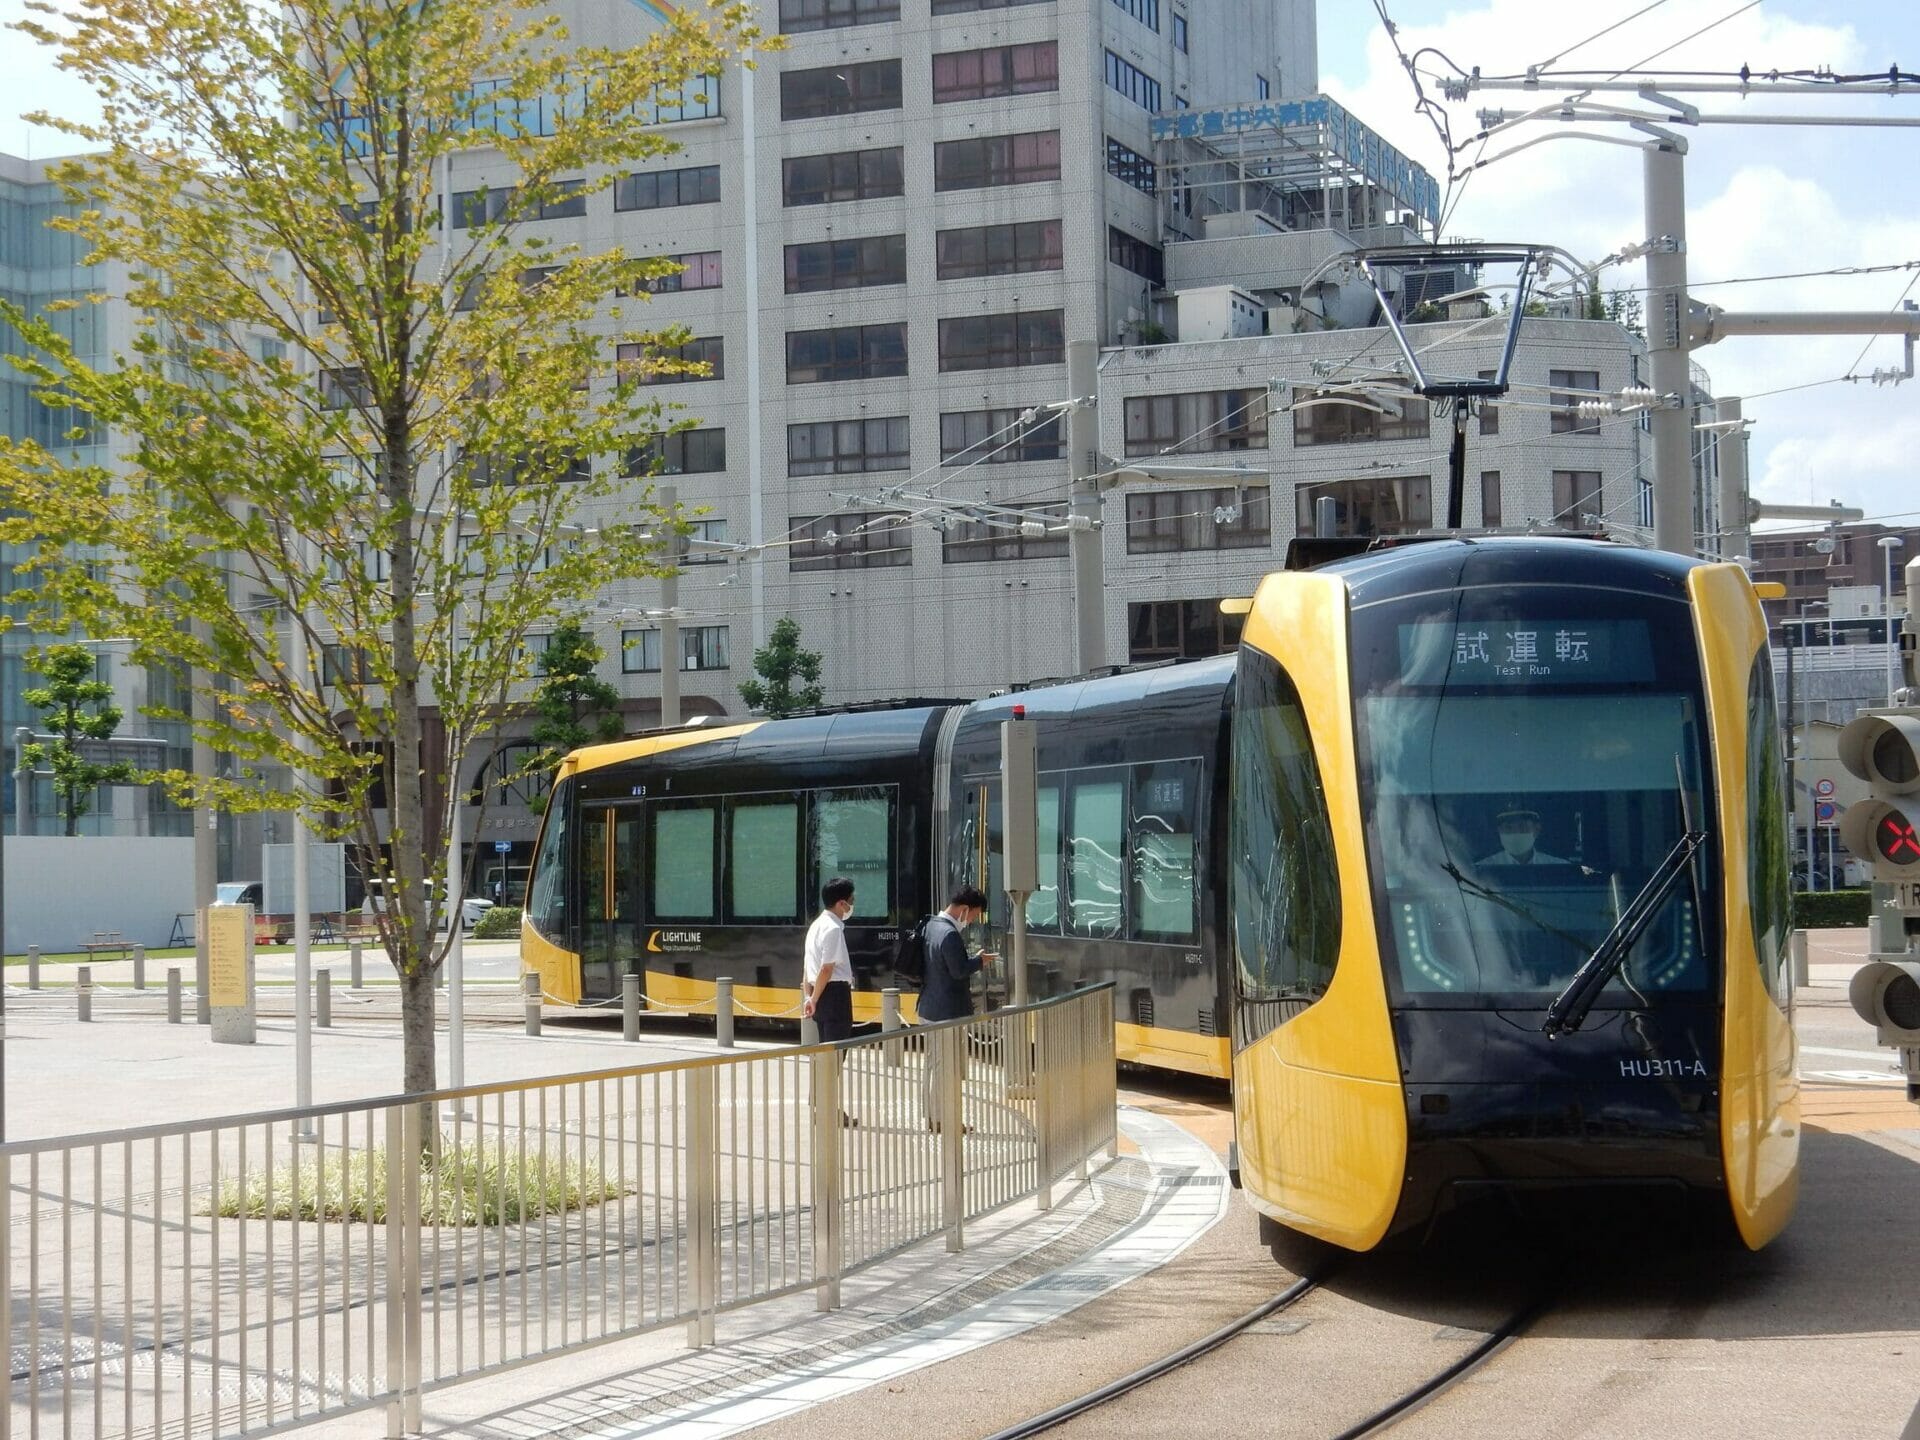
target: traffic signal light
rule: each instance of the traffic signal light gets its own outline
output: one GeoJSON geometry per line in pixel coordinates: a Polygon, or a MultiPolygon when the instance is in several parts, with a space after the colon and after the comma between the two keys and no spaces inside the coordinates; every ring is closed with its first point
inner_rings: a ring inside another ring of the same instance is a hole
{"type": "Polygon", "coordinates": [[[1855,972],[1849,986],[1849,999],[1857,1014],[1876,1027],[1878,1044],[1899,1048],[1907,1080],[1908,1098],[1920,1102],[1920,961],[1879,959],[1870,961],[1855,972]]]}
{"type": "Polygon", "coordinates": [[[1871,864],[1875,881],[1900,887],[1897,907],[1907,913],[1920,912],[1920,716],[1902,715],[1865,715],[1848,724],[1839,738],[1839,758],[1848,771],[1868,784],[1870,796],[1847,807],[1841,819],[1840,838],[1852,853],[1871,864]]]}

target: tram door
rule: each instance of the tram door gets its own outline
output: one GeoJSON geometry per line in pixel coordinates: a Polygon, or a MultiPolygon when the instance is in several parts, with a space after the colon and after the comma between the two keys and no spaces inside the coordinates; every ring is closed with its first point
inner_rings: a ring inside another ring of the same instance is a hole
{"type": "Polygon", "coordinates": [[[640,971],[642,954],[641,909],[643,810],[638,804],[584,806],[580,857],[581,907],[582,999],[607,999],[619,996],[621,975],[640,971]]]}

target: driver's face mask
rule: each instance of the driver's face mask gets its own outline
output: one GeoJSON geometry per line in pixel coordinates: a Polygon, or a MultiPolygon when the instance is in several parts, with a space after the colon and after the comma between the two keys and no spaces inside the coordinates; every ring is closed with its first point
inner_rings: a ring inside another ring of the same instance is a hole
{"type": "Polygon", "coordinates": [[[1519,859],[1532,852],[1535,847],[1536,833],[1531,827],[1514,830],[1502,830],[1499,835],[1502,846],[1508,856],[1515,859],[1519,859]]]}

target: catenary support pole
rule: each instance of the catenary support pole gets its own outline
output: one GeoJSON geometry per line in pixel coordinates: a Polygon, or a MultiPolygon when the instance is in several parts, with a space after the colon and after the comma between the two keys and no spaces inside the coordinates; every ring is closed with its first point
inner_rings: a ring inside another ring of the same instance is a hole
{"type": "Polygon", "coordinates": [[[1075,588],[1076,670],[1083,674],[1107,665],[1104,604],[1104,535],[1099,525],[1101,510],[1098,481],[1092,478],[1099,472],[1099,419],[1097,406],[1098,350],[1095,341],[1071,341],[1067,346],[1068,387],[1074,403],[1067,416],[1070,476],[1070,525],[1068,539],[1075,588]]]}
{"type": "MultiPolygon", "coordinates": [[[[204,803],[193,811],[193,854],[195,929],[195,1023],[211,1025],[211,1013],[205,911],[216,899],[218,811],[204,803]]],[[[214,777],[215,753],[206,733],[215,717],[212,677],[204,670],[194,669],[190,676],[190,711],[193,734],[190,763],[194,777],[203,781],[214,777]]],[[[196,634],[203,641],[208,637],[205,622],[194,622],[196,634]]]]}
{"type": "MultiPolygon", "coordinates": [[[[681,539],[677,531],[670,531],[667,538],[667,556],[676,566],[661,582],[662,607],[661,636],[661,725],[666,728],[681,724],[681,704],[679,676],[681,663],[678,606],[678,560],[682,552],[681,539]]],[[[658,505],[670,515],[677,507],[677,486],[663,484],[656,489],[658,505]]]]}
{"type": "Polygon", "coordinates": [[[1742,403],[1738,397],[1724,397],[1714,402],[1718,418],[1725,427],[1719,441],[1719,527],[1722,533],[1719,553],[1723,559],[1737,562],[1752,557],[1749,510],[1749,443],[1743,422],[1742,403]]]}
{"type": "Polygon", "coordinates": [[[1651,416],[1654,546],[1684,556],[1694,553],[1693,407],[1690,382],[1684,169],[1686,141],[1673,137],[1643,147],[1646,223],[1653,248],[1648,257],[1647,333],[1651,387],[1662,397],[1674,397],[1679,404],[1654,409],[1651,416]]]}

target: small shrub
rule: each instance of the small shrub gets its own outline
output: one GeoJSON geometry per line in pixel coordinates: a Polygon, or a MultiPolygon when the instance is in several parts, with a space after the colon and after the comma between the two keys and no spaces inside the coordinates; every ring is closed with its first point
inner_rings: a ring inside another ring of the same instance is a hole
{"type": "Polygon", "coordinates": [[[508,939],[519,938],[522,912],[520,907],[496,905],[484,913],[476,924],[472,934],[474,939],[508,939]]]}
{"type": "MultiPolygon", "coordinates": [[[[549,1154],[543,1169],[540,1156],[481,1144],[421,1156],[419,1189],[423,1223],[453,1226],[491,1226],[579,1210],[619,1197],[621,1189],[601,1175],[597,1167],[549,1154]]],[[[222,1186],[212,1213],[225,1218],[386,1221],[387,1160],[384,1148],[315,1157],[274,1171],[270,1188],[264,1171],[222,1186]]]]}
{"type": "Polygon", "coordinates": [[[1871,906],[1871,892],[1864,889],[1803,892],[1793,894],[1793,926],[1804,929],[1864,927],[1868,924],[1871,906]]]}

